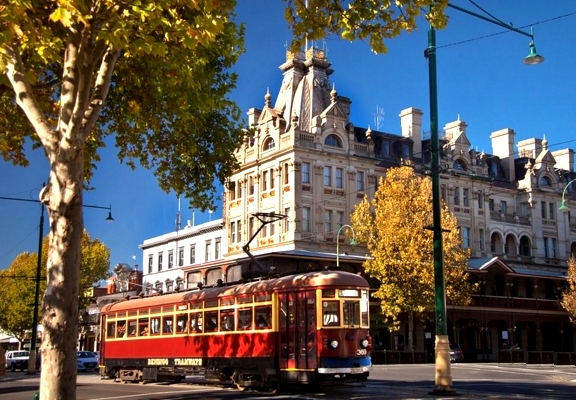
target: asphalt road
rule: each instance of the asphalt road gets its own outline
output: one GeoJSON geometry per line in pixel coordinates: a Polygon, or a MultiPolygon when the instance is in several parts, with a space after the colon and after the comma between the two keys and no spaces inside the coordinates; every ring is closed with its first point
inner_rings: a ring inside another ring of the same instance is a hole
{"type": "MultiPolygon", "coordinates": [[[[424,399],[488,399],[492,400],[509,399],[519,400],[546,399],[571,400],[576,398],[576,367],[555,368],[551,366],[531,367],[520,365],[499,366],[495,364],[452,364],[452,374],[456,396],[435,396],[430,394],[434,384],[434,364],[422,364],[420,365],[404,365],[374,366],[370,377],[366,384],[354,383],[347,384],[335,383],[314,388],[291,389],[275,395],[258,391],[250,391],[240,392],[229,385],[207,383],[191,377],[181,384],[122,384],[107,380],[101,380],[97,373],[82,373],[78,375],[77,400],[152,400],[169,399],[178,400],[191,399],[195,400],[206,399],[226,400],[241,399],[298,399],[349,400],[394,399],[401,400],[424,399]]],[[[19,400],[32,399],[38,389],[39,375],[32,376],[17,372],[7,372],[5,376],[0,377],[0,399],[19,400]]]]}

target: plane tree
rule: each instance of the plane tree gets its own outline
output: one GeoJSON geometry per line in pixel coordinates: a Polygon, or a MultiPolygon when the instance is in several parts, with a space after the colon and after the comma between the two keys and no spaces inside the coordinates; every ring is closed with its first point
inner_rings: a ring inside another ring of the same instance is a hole
{"type": "MultiPolygon", "coordinates": [[[[409,331],[407,349],[412,349],[414,316],[429,320],[435,308],[435,293],[432,225],[433,221],[431,181],[429,177],[417,175],[412,167],[399,167],[387,170],[385,177],[381,178],[373,200],[366,197],[355,207],[350,219],[358,242],[366,245],[369,257],[364,264],[365,273],[379,282],[379,286],[373,297],[380,299],[381,311],[391,330],[398,329],[402,320],[407,317],[409,331]]],[[[443,233],[443,255],[445,267],[446,295],[448,303],[460,305],[469,304],[475,287],[469,283],[467,269],[471,250],[463,248],[457,219],[443,203],[441,214],[441,221],[443,233]]]]}
{"type": "MultiPolygon", "coordinates": [[[[37,277],[38,253],[23,252],[17,255],[8,268],[0,271],[0,330],[12,335],[22,343],[31,329],[34,319],[35,292],[34,288],[36,279],[39,278],[40,292],[46,290],[46,281],[43,276],[37,277]]],[[[106,245],[97,239],[92,239],[88,233],[84,230],[82,237],[80,268],[80,294],[77,300],[80,308],[85,308],[90,300],[89,289],[99,282],[109,277],[110,251],[106,245]]],[[[43,241],[42,248],[41,271],[45,270],[48,252],[48,236],[43,241]]]]}
{"type": "Polygon", "coordinates": [[[301,47],[308,40],[320,40],[331,35],[335,35],[348,41],[359,40],[366,40],[374,53],[383,53],[387,52],[386,41],[405,32],[412,32],[418,28],[419,17],[423,17],[438,29],[445,27],[448,19],[444,12],[449,0],[398,0],[392,1],[370,0],[285,0],[288,4],[285,13],[286,18],[292,27],[294,37],[292,44],[294,49],[301,47]]]}
{"type": "Polygon", "coordinates": [[[50,227],[46,272],[47,281],[42,303],[43,329],[43,364],[40,383],[41,399],[76,399],[76,343],[83,221],[82,206],[83,193],[100,162],[98,150],[106,146],[116,146],[119,160],[134,169],[139,165],[152,170],[162,190],[186,197],[194,208],[205,209],[213,207],[218,183],[223,183],[237,165],[234,153],[243,136],[240,109],[227,97],[237,81],[230,69],[243,51],[243,27],[233,22],[236,0],[153,0],[5,0],[0,6],[0,123],[3,128],[0,138],[0,153],[5,160],[21,166],[28,165],[26,149],[41,148],[49,161],[49,180],[39,196],[49,215],[50,227]]]}

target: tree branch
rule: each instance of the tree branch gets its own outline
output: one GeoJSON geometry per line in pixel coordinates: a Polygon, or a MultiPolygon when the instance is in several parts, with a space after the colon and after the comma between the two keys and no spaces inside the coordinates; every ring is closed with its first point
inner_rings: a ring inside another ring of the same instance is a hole
{"type": "Polygon", "coordinates": [[[120,50],[116,50],[108,48],[102,60],[98,74],[95,83],[95,88],[92,95],[90,103],[84,115],[83,124],[83,132],[84,138],[89,135],[98,117],[107,97],[109,90],[113,71],[114,71],[115,64],[120,55],[120,50]]]}
{"type": "Polygon", "coordinates": [[[55,142],[54,134],[47,119],[41,109],[37,101],[29,81],[26,76],[24,67],[20,53],[17,50],[13,45],[7,45],[3,47],[3,51],[6,55],[7,63],[5,68],[6,74],[12,85],[15,95],[16,102],[26,115],[38,135],[41,142],[47,150],[53,149],[55,142]]]}

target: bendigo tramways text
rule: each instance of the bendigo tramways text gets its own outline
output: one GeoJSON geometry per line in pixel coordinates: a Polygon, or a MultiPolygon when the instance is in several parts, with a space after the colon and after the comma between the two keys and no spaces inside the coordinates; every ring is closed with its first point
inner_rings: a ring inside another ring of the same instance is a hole
{"type": "Polygon", "coordinates": [[[288,276],[231,286],[220,286],[164,295],[157,295],[117,302],[102,308],[101,375],[121,381],[180,381],[187,375],[198,374],[210,379],[231,380],[240,390],[249,387],[265,387],[273,389],[284,383],[310,383],[330,379],[367,379],[371,365],[368,305],[368,282],[358,275],[340,271],[320,271],[288,276]]]}

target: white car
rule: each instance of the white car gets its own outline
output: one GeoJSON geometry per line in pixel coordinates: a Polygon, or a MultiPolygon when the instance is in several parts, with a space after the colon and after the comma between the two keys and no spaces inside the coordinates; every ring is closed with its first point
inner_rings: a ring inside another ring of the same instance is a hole
{"type": "Polygon", "coordinates": [[[93,352],[87,351],[77,351],[77,372],[94,371],[99,371],[99,359],[95,356],[93,352]]]}
{"type": "Polygon", "coordinates": [[[16,351],[8,351],[5,356],[6,362],[6,368],[12,371],[16,371],[18,368],[22,371],[26,370],[28,366],[29,356],[29,352],[24,350],[20,350],[16,351]]]}

